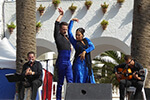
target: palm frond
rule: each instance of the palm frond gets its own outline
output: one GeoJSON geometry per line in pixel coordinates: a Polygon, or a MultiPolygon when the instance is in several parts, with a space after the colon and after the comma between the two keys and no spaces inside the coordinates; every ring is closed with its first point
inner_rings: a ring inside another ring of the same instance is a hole
{"type": "Polygon", "coordinates": [[[97,63],[94,65],[93,69],[95,75],[98,76],[98,72],[100,72],[99,70],[101,70],[101,75],[101,79],[95,79],[100,83],[110,83],[114,84],[112,85],[117,87],[119,86],[119,82],[118,82],[114,73],[114,68],[115,66],[124,62],[124,55],[126,54],[120,53],[120,54],[116,51],[107,51],[103,53],[99,56],[101,57],[94,58],[94,61],[97,63]],[[104,64],[103,67],[96,67],[95,65],[97,65],[98,64],[104,64]],[[108,57],[112,59],[113,60],[103,59],[105,58],[108,57]]]}

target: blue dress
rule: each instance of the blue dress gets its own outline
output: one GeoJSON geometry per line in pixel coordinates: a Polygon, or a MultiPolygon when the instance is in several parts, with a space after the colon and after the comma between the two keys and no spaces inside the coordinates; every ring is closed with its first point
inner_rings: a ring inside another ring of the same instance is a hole
{"type": "Polygon", "coordinates": [[[91,69],[91,65],[92,63],[91,64],[90,52],[95,48],[93,44],[88,38],[84,38],[83,40],[85,44],[85,45],[79,41],[75,40],[72,33],[72,29],[74,21],[71,20],[69,25],[68,30],[69,39],[74,48],[76,52],[75,54],[75,58],[73,62],[73,82],[76,83],[95,83],[95,81],[92,68],[91,69]],[[84,61],[80,60],[79,54],[80,54],[84,51],[86,51],[85,59],[83,60],[84,61]]]}

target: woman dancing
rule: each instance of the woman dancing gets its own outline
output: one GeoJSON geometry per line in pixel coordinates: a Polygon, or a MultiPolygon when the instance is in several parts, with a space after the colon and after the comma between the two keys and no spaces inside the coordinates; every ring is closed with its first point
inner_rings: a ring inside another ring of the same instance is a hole
{"type": "Polygon", "coordinates": [[[86,31],[82,28],[78,28],[76,31],[76,39],[73,37],[72,30],[73,25],[74,21],[78,22],[78,19],[77,18],[73,18],[70,22],[69,24],[68,31],[69,39],[74,48],[76,52],[75,53],[75,58],[73,62],[73,79],[74,83],[95,83],[95,81],[92,68],[91,65],[92,65],[91,60],[90,52],[95,48],[92,42],[87,38],[83,38],[84,36],[84,32],[86,31]]]}

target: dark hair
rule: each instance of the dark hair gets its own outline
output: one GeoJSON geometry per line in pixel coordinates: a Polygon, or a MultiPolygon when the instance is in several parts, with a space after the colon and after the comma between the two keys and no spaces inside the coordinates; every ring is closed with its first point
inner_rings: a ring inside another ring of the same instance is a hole
{"type": "Polygon", "coordinates": [[[125,62],[126,61],[130,59],[133,59],[131,55],[125,55],[124,58],[125,62]]]}
{"type": "Polygon", "coordinates": [[[31,54],[33,54],[35,57],[35,53],[32,51],[31,51],[27,53],[27,57],[31,54]]]}
{"type": "Polygon", "coordinates": [[[85,29],[81,28],[79,28],[75,31],[77,32],[77,31],[81,32],[82,35],[84,35],[85,29]]]}
{"type": "Polygon", "coordinates": [[[60,29],[63,25],[68,26],[68,23],[66,22],[61,22],[60,25],[60,29]]]}

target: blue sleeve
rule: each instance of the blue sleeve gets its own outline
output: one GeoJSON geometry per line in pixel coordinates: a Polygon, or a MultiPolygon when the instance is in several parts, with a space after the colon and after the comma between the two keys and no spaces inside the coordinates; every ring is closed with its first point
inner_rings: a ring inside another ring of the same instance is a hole
{"type": "Polygon", "coordinates": [[[88,53],[95,49],[95,48],[94,44],[89,40],[91,39],[85,38],[87,41],[89,45],[89,47],[85,50],[87,54],[88,53]]]}
{"type": "Polygon", "coordinates": [[[69,40],[75,49],[76,43],[77,42],[73,36],[72,31],[72,29],[74,21],[71,20],[69,24],[68,29],[69,40]]]}

